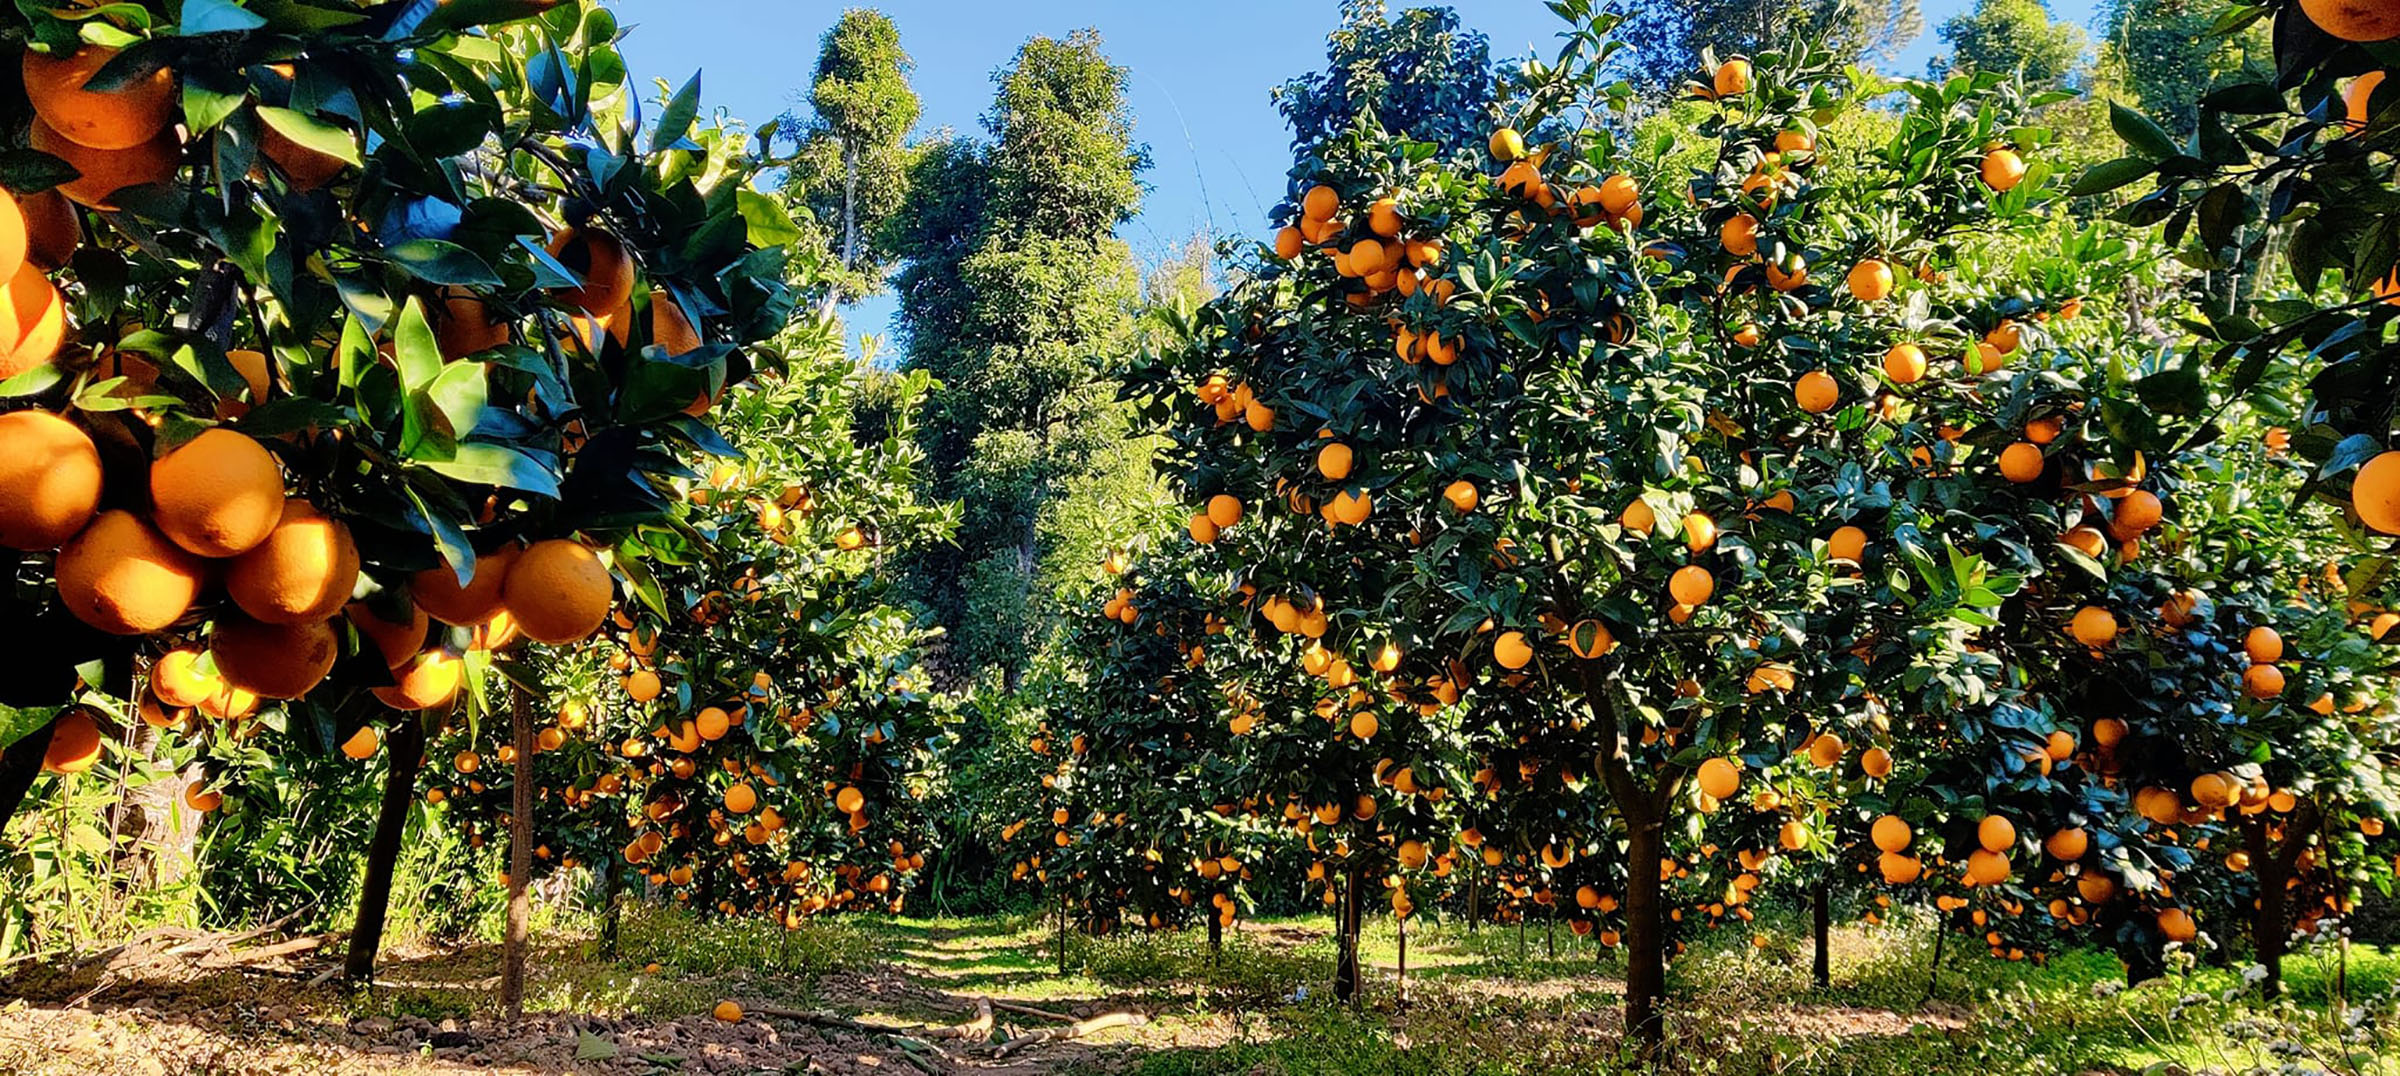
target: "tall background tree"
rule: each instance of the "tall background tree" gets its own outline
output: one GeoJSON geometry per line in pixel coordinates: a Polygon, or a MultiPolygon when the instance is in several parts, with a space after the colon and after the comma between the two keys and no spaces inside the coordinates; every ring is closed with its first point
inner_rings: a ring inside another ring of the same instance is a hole
{"type": "Polygon", "coordinates": [[[1935,74],[1955,71],[2018,74],[2031,86],[2054,86],[2073,82],[2083,62],[2086,36],[2074,24],[2054,19],[2045,0],[1979,0],[1971,10],[1958,13],[1942,23],[1936,31],[1949,52],[1936,58],[1931,66],[1935,74]]]}
{"type": "Polygon", "coordinates": [[[1273,91],[1274,103],[1293,129],[1294,145],[1314,145],[1349,131],[1361,114],[1371,112],[1383,129],[1438,143],[1444,154],[1480,144],[1496,85],[1486,38],[1480,33],[1463,29],[1455,11],[1446,7],[1410,8],[1388,18],[1383,0],[1343,0],[1341,25],[1327,37],[1326,69],[1298,76],[1273,91]]]}
{"type": "Polygon", "coordinates": [[[880,291],[893,259],[889,244],[882,238],[885,225],[906,200],[908,171],[906,139],[921,113],[920,101],[907,79],[913,63],[901,47],[897,26],[880,11],[850,8],[824,35],[808,97],[813,114],[806,122],[787,117],[799,146],[786,174],[785,189],[793,202],[808,209],[814,220],[805,224],[805,243],[819,248],[840,271],[826,274],[819,301],[826,308],[880,291]]]}
{"type": "Polygon", "coordinates": [[[2198,123],[2201,98],[2212,90],[2231,84],[2270,80],[2275,70],[2267,22],[2255,22],[2230,34],[2217,32],[2214,24],[2234,6],[2229,0],[2110,0],[2098,21],[2102,34],[2096,66],[2094,88],[2100,95],[2122,100],[2178,135],[2189,135],[2198,123]]]}
{"type": "Polygon", "coordinates": [[[1888,62],[1924,30],[1918,0],[1666,0],[1636,5],[1617,34],[1626,47],[1618,56],[1618,71],[1637,86],[1656,92],[1666,90],[1701,65],[1701,51],[1712,47],[1720,56],[1745,55],[1769,48],[1783,48],[1799,37],[1824,43],[1841,60],[1867,63],[1888,62]]]}
{"type": "Polygon", "coordinates": [[[898,275],[905,367],[930,371],[939,381],[923,428],[936,498],[961,502],[964,517],[957,545],[919,558],[912,573],[915,594],[950,631],[940,670],[953,687],[991,673],[1012,692],[1054,628],[1057,565],[1092,565],[1120,535],[1063,525],[1079,515],[1065,503],[1106,473],[1140,473],[1147,461],[1127,451],[1128,430],[1104,373],[1128,337],[1141,280],[1130,250],[1114,233],[1139,207],[1148,150],[1135,142],[1125,69],[1106,60],[1097,34],[1082,30],[1063,39],[1036,37],[997,78],[998,94],[984,121],[988,143],[952,138],[928,145],[910,171],[911,195],[892,238],[906,265],[898,275]]]}

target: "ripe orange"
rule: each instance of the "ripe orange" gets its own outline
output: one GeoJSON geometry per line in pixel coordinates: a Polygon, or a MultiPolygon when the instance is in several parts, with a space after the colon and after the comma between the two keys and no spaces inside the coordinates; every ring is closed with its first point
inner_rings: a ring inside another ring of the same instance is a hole
{"type": "Polygon", "coordinates": [[[197,813],[205,814],[217,810],[223,804],[223,794],[217,791],[205,789],[201,783],[195,781],[186,787],[182,795],[182,801],[185,807],[197,813]]]}
{"type": "Polygon", "coordinates": [[[1984,849],[1997,853],[2005,853],[2015,846],[2017,839],[2016,828],[2010,820],[2000,815],[1987,815],[1978,824],[1978,841],[1984,849]]]}
{"type": "Polygon", "coordinates": [[[1188,528],[1191,539],[1200,544],[1213,544],[1218,538],[1219,529],[1206,513],[1196,513],[1190,519],[1188,528]]]}
{"type": "Polygon", "coordinates": [[[86,528],[60,549],[54,571],[61,602],[79,619],[100,630],[119,635],[145,634],[162,630],[182,618],[197,597],[206,569],[205,564],[128,512],[113,509],[99,513],[86,528]]]}
{"type": "Polygon", "coordinates": [[[1363,523],[1371,513],[1371,496],[1363,490],[1354,492],[1347,490],[1337,494],[1327,507],[1335,519],[1344,524],[1355,525],[1363,523]]]}
{"type": "Polygon", "coordinates": [[[81,243],[80,219],[74,205],[56,189],[35,194],[19,196],[17,201],[24,218],[27,235],[26,260],[45,270],[54,270],[65,266],[81,243]]]}
{"type": "Polygon", "coordinates": [[[1655,528],[1655,511],[1643,500],[1638,498],[1628,504],[1621,514],[1620,523],[1626,531],[1648,537],[1655,528]]]}
{"type": "Polygon", "coordinates": [[[2400,534],[2400,451],[2385,451],[2372,458],[2360,468],[2352,483],[2351,493],[2353,506],[2366,526],[2383,534],[2400,534]]]}
{"type": "Polygon", "coordinates": [[[2244,646],[2249,659],[2255,663],[2270,663],[2278,661],[2284,653],[2284,645],[2279,633],[2271,626],[2259,625],[2251,629],[2245,636],[2244,646]]]}
{"type": "Polygon", "coordinates": [[[2079,642],[2094,649],[2105,648],[2112,642],[2118,631],[2116,620],[2109,611],[2094,606],[2085,606],[2072,617],[2069,629],[2071,635],[2079,642]]]}
{"type": "Polygon", "coordinates": [[[2026,172],[2026,164],[2015,151],[2004,148],[1998,148],[1988,151],[1982,160],[1979,171],[1983,183],[1995,191],[2004,192],[2011,190],[2021,181],[2026,172]]]}
{"type": "Polygon", "coordinates": [[[1297,226],[1286,226],[1278,231],[1275,238],[1274,248],[1278,257],[1286,261],[1297,259],[1305,252],[1305,237],[1297,226]]]}
{"type": "Polygon", "coordinates": [[[1205,518],[1219,529],[1232,527],[1240,522],[1244,515],[1244,505],[1240,499],[1229,494],[1218,494],[1211,497],[1206,507],[1205,518]]]}
{"type": "Polygon", "coordinates": [[[119,150],[135,146],[157,135],[174,120],[176,99],[173,72],[162,67],[122,87],[104,90],[84,89],[93,76],[118,55],[118,49],[85,43],[68,56],[28,50],[23,54],[22,71],[25,90],[37,116],[62,136],[80,146],[100,150],[119,150]]]}
{"type": "Polygon", "coordinates": [[[67,334],[66,306],[62,295],[32,260],[21,261],[14,273],[0,289],[0,378],[12,377],[51,362],[67,334]]]}
{"type": "Polygon", "coordinates": [[[1336,440],[1317,450],[1317,473],[1323,475],[1330,481],[1338,482],[1350,476],[1350,446],[1336,440]]]}
{"type": "Polygon", "coordinates": [[[160,656],[152,665],[149,684],[150,692],[165,705],[178,708],[196,706],[221,689],[223,685],[216,675],[202,671],[197,665],[202,652],[195,649],[179,648],[160,656]]]}
{"type": "Polygon", "coordinates": [[[1594,659],[1605,655],[1613,650],[1615,642],[1611,631],[1606,625],[1595,619],[1586,619],[1576,623],[1568,631],[1569,650],[1584,659],[1594,659]]]}
{"type": "Polygon", "coordinates": [[[1712,82],[1715,93],[1719,98],[1747,93],[1752,83],[1752,65],[1748,60],[1739,57],[1723,61],[1714,72],[1712,82]]]}
{"type": "Polygon", "coordinates": [[[1459,480],[1451,483],[1445,488],[1443,496],[1453,509],[1462,513],[1473,511],[1479,503],[1479,493],[1473,483],[1466,480],[1459,480]]]}
{"type": "Polygon", "coordinates": [[[1521,632],[1509,631],[1500,634],[1494,642],[1493,650],[1495,661],[1506,669],[1515,670],[1524,668],[1532,659],[1533,651],[1521,632]]]}
{"type": "Polygon", "coordinates": [[[1996,885],[2006,881],[2010,874],[2010,865],[2007,856],[1987,849],[1976,849],[1969,857],[1966,877],[1969,882],[1983,886],[1996,885]]]}
{"type": "Polygon", "coordinates": [[[406,663],[423,649],[429,626],[429,619],[423,607],[415,607],[410,610],[410,620],[405,623],[388,621],[380,617],[366,602],[350,602],[343,608],[346,617],[365,639],[378,649],[389,667],[396,668],[406,663]]]}
{"type": "Polygon", "coordinates": [[[744,1015],[742,1007],[737,1003],[731,1000],[722,1000],[716,1004],[712,1010],[712,1014],[717,1020],[728,1023],[733,1023],[741,1021],[744,1015]]]}
{"type": "Polygon", "coordinates": [[[579,286],[561,289],[561,298],[594,317],[605,317],[629,303],[635,282],[636,267],[621,241],[600,229],[569,227],[557,234],[549,245],[549,253],[583,281],[579,286]]]}
{"type": "Polygon", "coordinates": [[[1739,790],[1743,767],[1738,761],[1720,757],[1713,757],[1703,761],[1697,771],[1697,781],[1702,792],[1719,801],[1730,800],[1739,790]]]}
{"type": "MultiPolygon", "coordinates": [[[[1846,742],[1838,735],[1828,732],[1818,734],[1808,743],[1809,760],[1819,768],[1830,768],[1838,764],[1847,752],[1846,742]]],[[[1764,680],[1768,686],[1788,692],[1795,686],[1790,670],[1767,666],[1763,666],[1752,673],[1753,682],[1764,680]]]]}
{"type": "Polygon", "coordinates": [[[27,218],[15,195],[0,189],[0,279],[13,279],[26,261],[30,243],[27,218]]]}
{"type": "Polygon", "coordinates": [[[2351,80],[2342,95],[2346,125],[2353,130],[2364,129],[2371,117],[2370,111],[2372,95],[2385,79],[2385,72],[2379,69],[2366,72],[2351,80]]]}
{"type": "Polygon", "coordinates": [[[2309,19],[2328,34],[2343,40],[2361,42],[2377,42],[2400,37],[2400,5],[2388,0],[2300,0],[2299,6],[2309,19]]]}
{"type": "Polygon", "coordinates": [[[580,641],[592,635],[606,619],[614,594],[614,579],[594,551],[581,543],[560,538],[536,542],[518,555],[503,584],[503,605],[525,637],[547,644],[558,645],[580,641]]]}
{"type": "Polygon", "coordinates": [[[2286,679],[2279,667],[2271,664],[2256,664],[2246,669],[2241,680],[2245,693],[2255,699],[2273,699],[2282,695],[2286,687],[2286,679]]]}
{"type": "Polygon", "coordinates": [[[96,764],[102,751],[100,732],[90,713],[79,707],[59,716],[53,723],[52,736],[44,754],[43,771],[55,774],[71,774],[87,772],[96,764]]]}
{"type": "MultiPolygon", "coordinates": [[[[1520,132],[1511,127],[1503,127],[1494,131],[1487,143],[1492,157],[1504,162],[1514,162],[1526,156],[1526,145],[1520,132]]],[[[1329,208],[1320,218],[1332,216],[1329,208]]]]}
{"type": "Polygon", "coordinates": [[[1599,186],[1599,205],[1611,215],[1624,215],[1637,204],[1639,196],[1639,186],[1630,176],[1620,173],[1608,176],[1599,186]]]}
{"type": "Polygon", "coordinates": [[[214,558],[234,557],[260,545],[275,529],[284,512],[283,477],[273,456],[252,438],[225,428],[210,428],[154,461],[149,472],[154,521],[160,532],[191,553],[214,558]]]}
{"type": "MultiPolygon", "coordinates": [[[[845,786],[838,791],[834,800],[837,809],[846,814],[857,815],[863,808],[865,802],[863,793],[858,788],[845,786]]],[[[1057,824],[1062,825],[1066,822],[1062,819],[1057,824]]]]}
{"type": "Polygon", "coordinates": [[[1669,593],[1678,604],[1695,607],[1705,603],[1713,596],[1715,585],[1713,577],[1706,568],[1696,565],[1687,565],[1677,569],[1671,576],[1669,582],[1669,593]]]}
{"type": "Polygon", "coordinates": [[[1849,524],[1835,530],[1828,540],[1828,554],[1833,559],[1856,563],[1862,560],[1867,537],[1863,529],[1849,524]]]}
{"type": "Polygon", "coordinates": [[[364,760],[373,756],[382,746],[382,737],[378,729],[371,725],[362,725],[340,745],[340,751],[344,756],[353,760],[364,760]]]}
{"type": "Polygon", "coordinates": [[[464,663],[457,657],[440,647],[422,651],[394,669],[395,685],[373,688],[375,698],[393,709],[413,711],[445,708],[454,700],[463,683],[464,663]]]}
{"type": "Polygon", "coordinates": [[[624,680],[622,685],[631,699],[638,703],[645,703],[656,699],[663,692],[663,685],[657,673],[648,669],[639,669],[628,675],[624,680]]]}
{"type": "Polygon", "coordinates": [[[1886,814],[1876,819],[1871,828],[1870,834],[1872,843],[1882,852],[1896,854],[1904,851],[1913,842],[1913,830],[1906,821],[1894,815],[1886,814]]]}
{"type": "Polygon", "coordinates": [[[65,543],[88,524],[97,508],[103,483],[98,451],[89,436],[79,427],[57,415],[37,409],[0,414],[0,546],[23,550],[45,550],[65,543]]]}
{"type": "Polygon", "coordinates": [[[339,638],[326,620],[270,625],[243,617],[220,618],[209,639],[210,651],[226,684],[267,699],[295,699],[305,695],[326,677],[340,653],[339,638]]]}
{"type": "Polygon", "coordinates": [[[2038,480],[2045,470],[2046,462],[2041,448],[2033,443],[2020,441],[2013,443],[2004,448],[1998,458],[1999,470],[2005,478],[2012,482],[2022,484],[2038,480]]]}
{"type": "Polygon", "coordinates": [[[454,361],[506,344],[510,335],[509,323],[497,315],[486,302],[464,287],[445,287],[430,312],[438,349],[444,359],[454,361]]]}
{"type": "Polygon", "coordinates": [[[327,619],[343,607],[359,575],[359,555],[346,524],[322,514],[306,499],[293,498],[286,500],[281,518],[266,540],[234,559],[225,577],[228,593],[240,608],[254,618],[271,624],[327,619]]]}
{"type": "Polygon", "coordinates": [[[1899,343],[1888,349],[1884,359],[1883,368],[1887,377],[1896,384],[1912,384],[1922,379],[1928,370],[1927,357],[1921,348],[1912,343],[1899,343]]]}
{"type": "Polygon", "coordinates": [[[2045,851],[2054,858],[2067,862],[2072,862],[2081,859],[2089,847],[2089,837],[2082,828],[2069,827],[2060,829],[2052,833],[2044,842],[2045,851]]]}
{"type": "Polygon", "coordinates": [[[1839,387],[1832,375],[1822,370],[1813,370],[1798,377],[1794,387],[1795,404],[1803,411],[1813,414],[1823,413],[1835,406],[1839,399],[1839,387]]]}
{"type": "Polygon", "coordinates": [[[1911,856],[1888,852],[1878,856],[1878,864],[1881,875],[1888,884],[1901,885],[1912,883],[1921,877],[1923,869],[1921,860],[1911,856]]]}
{"type": "Polygon", "coordinates": [[[1875,302],[1886,298],[1892,293],[1895,281],[1893,270],[1888,263],[1878,259],[1865,259],[1854,266],[1847,275],[1846,284],[1853,297],[1863,302],[1875,302]]]}
{"type": "Polygon", "coordinates": [[[1881,747],[1871,747],[1861,755],[1861,769],[1869,777],[1879,779],[1888,777],[1894,768],[1894,761],[1889,751],[1881,747]]]}
{"type": "Polygon", "coordinates": [[[338,156],[322,152],[294,141],[270,124],[262,124],[259,147],[263,156],[280,168],[293,189],[301,191],[313,191],[325,187],[350,166],[338,156]]]}
{"type": "Polygon", "coordinates": [[[1745,213],[1735,215],[1720,226],[1719,232],[1721,243],[1727,252],[1740,256],[1746,257],[1757,253],[1758,231],[1758,222],[1755,217],[1745,213]]]}
{"type": "Polygon", "coordinates": [[[2187,943],[2196,939],[2197,927],[2190,913],[2181,908],[2168,908],[2157,913],[2156,922],[2161,932],[2170,942],[2187,943]]]}
{"type": "Polygon", "coordinates": [[[1330,220],[1340,207],[1338,192],[1328,186],[1318,185],[1311,188],[1304,196],[1302,206],[1305,219],[1320,222],[1330,220]]]}
{"type": "Polygon", "coordinates": [[[512,544],[477,557],[467,584],[462,587],[453,568],[446,563],[442,566],[417,572],[411,577],[411,591],[416,605],[433,619],[456,626],[471,626],[483,623],[502,610],[502,590],[507,577],[519,554],[519,547],[512,544]]]}
{"type": "Polygon", "coordinates": [[[724,808],[730,813],[738,815],[746,815],[757,806],[756,792],[747,782],[735,784],[727,788],[723,798],[724,808]]]}
{"type": "Polygon", "coordinates": [[[126,189],[168,183],[181,163],[182,146],[172,126],[156,131],[155,136],[121,149],[97,149],[75,143],[38,117],[32,123],[30,143],[37,150],[63,160],[80,172],[79,178],[60,184],[55,190],[76,203],[107,212],[117,208],[113,196],[126,189]]]}
{"type": "Polygon", "coordinates": [[[1693,512],[1685,514],[1681,523],[1686,546],[1694,554],[1706,551],[1715,544],[1718,530],[1712,518],[1704,513],[1693,512]]]}

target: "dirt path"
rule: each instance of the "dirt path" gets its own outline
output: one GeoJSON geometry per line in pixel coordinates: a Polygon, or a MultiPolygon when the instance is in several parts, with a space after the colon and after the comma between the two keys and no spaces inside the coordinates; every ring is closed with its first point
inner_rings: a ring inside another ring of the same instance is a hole
{"type": "MultiPolygon", "coordinates": [[[[315,954],[220,968],[170,951],[193,937],[161,938],[77,963],[22,966],[0,984],[0,1072],[66,1076],[118,1073],[578,1072],[582,1073],[731,1072],[1031,1074],[1080,1063],[1105,1067],[1104,1057],[1155,1034],[1161,1025],[1106,1031],[1088,1041],[1045,1043],[1003,1059],[987,1044],[877,1033],[758,1014],[762,1008],[826,1014],[896,1029],[947,1026],[973,1017],[978,998],[1013,1003],[1077,1019],[1138,1005],[1137,999],[1096,989],[1086,980],[1061,980],[1037,952],[997,923],[945,927],[896,924],[879,932],[888,947],[863,967],[802,983],[737,972],[720,977],[624,967],[590,959],[575,945],[551,946],[534,954],[529,1000],[543,1011],[509,1025],[485,1011],[497,974],[496,946],[395,954],[377,990],[355,997],[335,986],[309,983],[330,958],[315,954]],[[719,998],[734,998],[754,1014],[736,1024],[706,1015],[719,998]]],[[[995,1021],[1007,1037],[1060,1026],[1058,1021],[1002,1010],[995,1021]]],[[[1165,1043],[1187,1036],[1170,1027],[1165,1043]]]]}

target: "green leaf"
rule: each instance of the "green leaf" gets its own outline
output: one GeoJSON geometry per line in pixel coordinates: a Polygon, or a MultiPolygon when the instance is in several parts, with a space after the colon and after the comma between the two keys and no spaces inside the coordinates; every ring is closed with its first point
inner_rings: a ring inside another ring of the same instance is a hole
{"type": "Polygon", "coordinates": [[[459,362],[446,365],[426,389],[426,396],[448,422],[454,435],[460,437],[468,435],[476,426],[488,400],[488,387],[485,366],[475,362],[459,362]]]}
{"type": "Polygon", "coordinates": [[[177,32],[184,36],[208,33],[245,31],[258,29],[267,25],[266,19],[227,0],[184,0],[177,32]]]}
{"type": "Polygon", "coordinates": [[[790,245],[802,236],[802,232],[780,199],[753,190],[745,186],[737,190],[737,210],[748,226],[748,239],[751,245],[762,248],[790,245]]]}
{"type": "Polygon", "coordinates": [[[554,499],[560,495],[556,476],[529,456],[505,446],[483,442],[465,442],[458,445],[455,455],[450,459],[421,461],[426,468],[455,480],[472,484],[501,486],[533,493],[554,499]]]}
{"type": "Polygon", "coordinates": [[[425,390],[441,374],[443,362],[436,339],[424,312],[421,300],[412,295],[407,301],[393,328],[394,357],[404,390],[412,393],[425,390]]]}
{"type": "Polygon", "coordinates": [[[2139,112],[2114,101],[2110,102],[2110,123],[2116,133],[2136,154],[2156,160],[2176,156],[2179,152],[2175,140],[2158,124],[2139,112]]]}
{"type": "Polygon", "coordinates": [[[671,97],[659,119],[651,141],[651,153],[661,152],[684,139],[696,118],[700,102],[701,72],[697,72],[671,97]]]}
{"type": "Polygon", "coordinates": [[[443,240],[421,238],[410,240],[385,249],[385,255],[418,278],[432,284],[474,287],[497,287],[503,282],[482,258],[463,247],[443,240]]]}
{"type": "Polygon", "coordinates": [[[476,566],[476,555],[464,532],[462,522],[434,511],[419,490],[412,486],[403,487],[411,506],[434,540],[440,554],[453,571],[462,588],[470,582],[476,566]]]}
{"type": "Polygon", "coordinates": [[[61,159],[29,148],[0,150],[0,185],[20,195],[44,192],[81,176],[80,171],[61,159]]]}
{"type": "Polygon", "coordinates": [[[228,92],[204,86],[199,78],[186,78],[183,83],[181,104],[186,125],[193,133],[203,133],[213,130],[239,109],[246,99],[246,92],[228,92]]]}
{"type": "Polygon", "coordinates": [[[4,750],[10,745],[37,732],[52,722],[64,708],[58,707],[16,708],[0,704],[0,750],[4,750]]]}
{"type": "Polygon", "coordinates": [[[300,146],[325,155],[335,157],[352,166],[360,166],[362,162],[357,141],[348,131],[295,110],[261,105],[257,110],[260,117],[268,126],[300,146]]]}
{"type": "Polygon", "coordinates": [[[2095,195],[2119,188],[2152,174],[2156,167],[2155,162],[2137,157],[2127,157],[2090,166],[2075,182],[2068,193],[2072,198],[2095,195]]]}
{"type": "Polygon", "coordinates": [[[435,36],[454,30],[519,20],[541,14],[557,6],[557,0],[451,0],[417,25],[414,32],[419,36],[435,36]]]}
{"type": "Polygon", "coordinates": [[[594,1034],[588,1030],[578,1029],[578,1039],[574,1059],[578,1061],[595,1061],[615,1058],[618,1054],[618,1049],[612,1041],[594,1034]]]}

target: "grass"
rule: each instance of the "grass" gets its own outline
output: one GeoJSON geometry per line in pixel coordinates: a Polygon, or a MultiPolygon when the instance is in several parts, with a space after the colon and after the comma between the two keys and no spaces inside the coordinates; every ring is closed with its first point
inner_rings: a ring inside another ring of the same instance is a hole
{"type": "MultiPolygon", "coordinates": [[[[1201,930],[1067,938],[1068,973],[1060,974],[1053,924],[1041,918],[821,918],[788,932],[766,922],[697,921],[678,908],[629,908],[615,955],[603,955],[584,922],[535,938],[528,1010],[670,1020],[704,1012],[721,997],[895,1022],[950,1023],[978,995],[1079,1014],[1136,1006],[1154,1017],[1150,1026],[1044,1056],[1065,1071],[1150,1076],[1229,1072],[1268,1076],[1367,1073],[1494,1076],[1644,1072],[1618,1056],[1619,961],[1569,932],[1416,922],[1408,928],[1406,1002],[1398,981],[1401,933],[1390,919],[1372,921],[1361,944],[1368,985],[1355,1006],[1328,997],[1335,953],[1329,917],[1245,922],[1212,954],[1201,930]]],[[[2042,965],[1991,961],[1969,946],[1948,946],[1936,977],[1928,923],[1836,929],[1828,988],[1811,983],[1806,932],[1768,915],[1751,932],[1701,933],[1671,969],[1673,1072],[1710,1076],[1905,1076],[2194,1072],[2400,1076],[2400,949],[2354,946],[2348,960],[2348,1021],[2333,1006],[2337,948],[2307,945],[2286,961],[2287,999],[2265,1003],[2235,967],[2204,967],[2180,953],[2168,978],[2128,990],[2114,956],[2070,951],[2042,965]]],[[[498,947],[396,952],[373,992],[281,994],[322,1022],[373,1016],[460,1019],[490,1015],[498,947]]],[[[229,989],[214,981],[187,983],[187,993],[229,989]]]]}

